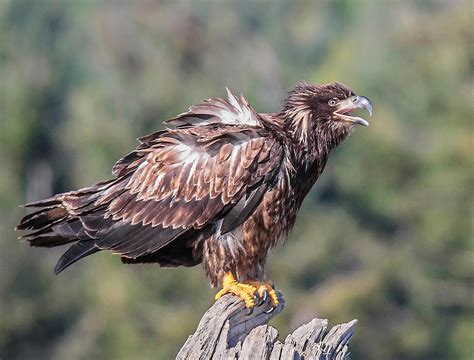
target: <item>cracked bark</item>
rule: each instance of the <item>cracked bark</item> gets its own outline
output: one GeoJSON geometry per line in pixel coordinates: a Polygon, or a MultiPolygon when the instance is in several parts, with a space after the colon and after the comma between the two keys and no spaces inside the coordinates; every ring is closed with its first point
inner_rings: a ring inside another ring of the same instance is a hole
{"type": "Polygon", "coordinates": [[[336,325],[329,329],[327,320],[315,318],[308,323],[300,326],[285,338],[284,342],[278,341],[278,331],[271,326],[266,325],[269,320],[281,312],[284,306],[284,300],[279,292],[280,304],[273,311],[269,300],[256,307],[250,316],[242,301],[231,295],[227,295],[218,300],[203,316],[195,333],[189,337],[175,358],[180,360],[211,359],[267,359],[274,360],[301,359],[336,360],[349,359],[348,343],[354,333],[357,320],[353,320],[347,323],[336,325]]]}

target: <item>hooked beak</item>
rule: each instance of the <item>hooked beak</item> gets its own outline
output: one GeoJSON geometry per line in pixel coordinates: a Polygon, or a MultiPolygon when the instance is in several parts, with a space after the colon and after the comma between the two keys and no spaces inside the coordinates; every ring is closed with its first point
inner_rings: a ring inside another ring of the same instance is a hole
{"type": "Polygon", "coordinates": [[[360,109],[366,109],[371,117],[372,113],[372,103],[367,97],[361,96],[356,95],[342,101],[337,105],[337,109],[333,113],[341,120],[351,122],[366,126],[369,126],[369,122],[362,118],[354,116],[350,116],[349,113],[355,110],[360,109]]]}

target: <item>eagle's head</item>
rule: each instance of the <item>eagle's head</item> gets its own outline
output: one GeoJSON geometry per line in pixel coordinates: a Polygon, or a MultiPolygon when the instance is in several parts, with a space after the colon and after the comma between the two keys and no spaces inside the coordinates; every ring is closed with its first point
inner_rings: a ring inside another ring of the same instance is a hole
{"type": "Polygon", "coordinates": [[[285,119],[286,127],[299,142],[310,144],[322,140],[320,137],[324,137],[330,143],[336,145],[346,137],[356,125],[360,125],[369,126],[368,120],[350,114],[357,109],[365,109],[372,115],[372,103],[367,97],[357,95],[348,87],[340,83],[335,82],[325,85],[313,85],[305,83],[301,83],[294,87],[289,93],[283,104],[283,112],[285,119]]]}

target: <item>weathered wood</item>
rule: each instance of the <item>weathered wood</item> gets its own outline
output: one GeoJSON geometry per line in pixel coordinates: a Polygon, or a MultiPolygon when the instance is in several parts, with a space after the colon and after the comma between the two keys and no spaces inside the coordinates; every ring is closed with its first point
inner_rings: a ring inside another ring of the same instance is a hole
{"type": "Polygon", "coordinates": [[[218,300],[203,316],[195,333],[189,337],[177,356],[178,360],[213,359],[261,359],[280,360],[295,359],[340,360],[349,358],[348,343],[354,333],[357,320],[335,326],[328,330],[328,321],[316,318],[308,323],[301,326],[287,336],[283,343],[277,340],[279,332],[274,328],[265,324],[284,309],[284,300],[279,292],[280,304],[274,310],[268,300],[255,307],[253,312],[249,314],[243,303],[235,296],[227,295],[218,300]]]}

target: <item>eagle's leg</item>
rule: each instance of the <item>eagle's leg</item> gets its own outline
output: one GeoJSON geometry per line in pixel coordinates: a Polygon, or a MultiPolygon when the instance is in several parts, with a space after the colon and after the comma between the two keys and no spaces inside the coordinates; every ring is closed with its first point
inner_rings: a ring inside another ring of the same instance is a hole
{"type": "Polygon", "coordinates": [[[228,293],[231,293],[239,297],[244,300],[247,307],[251,309],[255,306],[255,295],[257,288],[251,284],[241,283],[237,282],[233,274],[229,272],[224,275],[222,282],[222,288],[215,296],[216,300],[228,293]]]}
{"type": "Polygon", "coordinates": [[[267,294],[270,298],[272,302],[272,304],[275,308],[277,306],[279,302],[278,297],[275,290],[272,282],[249,281],[248,281],[248,284],[252,285],[256,288],[259,295],[261,299],[265,299],[265,295],[267,294]]]}

